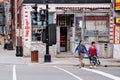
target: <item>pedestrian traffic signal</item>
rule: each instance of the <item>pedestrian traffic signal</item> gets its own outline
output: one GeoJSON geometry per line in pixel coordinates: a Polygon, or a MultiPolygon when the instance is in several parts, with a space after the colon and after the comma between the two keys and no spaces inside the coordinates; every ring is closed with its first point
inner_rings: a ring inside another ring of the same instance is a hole
{"type": "Polygon", "coordinates": [[[32,12],[32,19],[35,21],[37,21],[37,12],[32,12]]]}
{"type": "Polygon", "coordinates": [[[36,21],[37,21],[37,4],[34,4],[36,5],[31,8],[35,11],[32,12],[32,19],[36,21]]]}
{"type": "Polygon", "coordinates": [[[40,10],[40,21],[45,21],[46,17],[46,10],[40,10]]]}

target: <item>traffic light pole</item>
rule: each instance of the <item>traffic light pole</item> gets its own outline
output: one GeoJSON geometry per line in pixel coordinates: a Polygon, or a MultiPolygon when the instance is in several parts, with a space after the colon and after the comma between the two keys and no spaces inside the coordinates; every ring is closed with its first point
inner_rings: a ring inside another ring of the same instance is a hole
{"type": "Polygon", "coordinates": [[[49,22],[48,13],[48,0],[46,0],[46,53],[44,57],[44,62],[51,62],[51,55],[49,53],[49,25],[48,27],[49,23],[48,20],[49,22]]]}

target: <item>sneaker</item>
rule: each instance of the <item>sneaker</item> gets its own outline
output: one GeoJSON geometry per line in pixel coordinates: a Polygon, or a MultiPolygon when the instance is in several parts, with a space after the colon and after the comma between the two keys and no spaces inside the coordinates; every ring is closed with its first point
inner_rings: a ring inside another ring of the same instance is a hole
{"type": "Polygon", "coordinates": [[[90,69],[94,68],[92,67],[94,66],[90,66],[90,69]]]}

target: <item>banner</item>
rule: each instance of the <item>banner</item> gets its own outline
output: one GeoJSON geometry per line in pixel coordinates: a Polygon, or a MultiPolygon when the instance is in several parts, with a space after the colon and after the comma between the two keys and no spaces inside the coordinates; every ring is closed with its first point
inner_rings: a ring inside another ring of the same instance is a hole
{"type": "Polygon", "coordinates": [[[115,0],[115,11],[119,11],[120,9],[120,0],[115,0]]]}

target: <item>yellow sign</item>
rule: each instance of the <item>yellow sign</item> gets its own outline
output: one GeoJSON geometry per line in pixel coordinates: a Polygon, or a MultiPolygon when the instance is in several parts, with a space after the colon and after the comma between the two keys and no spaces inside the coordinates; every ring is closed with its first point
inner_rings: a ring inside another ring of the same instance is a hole
{"type": "Polygon", "coordinates": [[[116,18],[116,23],[119,24],[120,24],[120,18],[116,18]]]}
{"type": "Polygon", "coordinates": [[[120,10],[120,0],[114,0],[116,1],[115,4],[115,9],[116,11],[120,10]]]}

